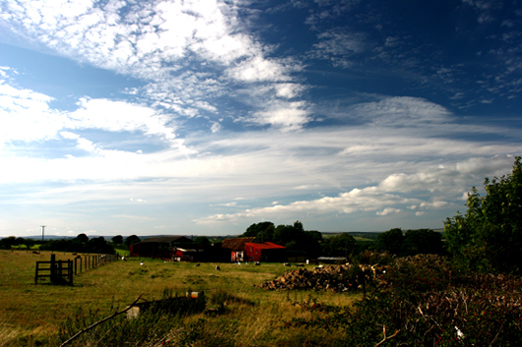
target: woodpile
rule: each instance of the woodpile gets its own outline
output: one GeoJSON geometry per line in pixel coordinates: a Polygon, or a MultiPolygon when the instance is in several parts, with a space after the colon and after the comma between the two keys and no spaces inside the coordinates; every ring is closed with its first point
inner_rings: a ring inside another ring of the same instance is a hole
{"type": "Polygon", "coordinates": [[[346,291],[360,287],[364,282],[373,277],[374,273],[371,267],[367,266],[367,268],[355,267],[351,265],[329,265],[331,266],[317,267],[312,271],[301,268],[293,271],[289,271],[273,280],[262,283],[258,287],[269,290],[329,290],[339,292],[346,291]]]}

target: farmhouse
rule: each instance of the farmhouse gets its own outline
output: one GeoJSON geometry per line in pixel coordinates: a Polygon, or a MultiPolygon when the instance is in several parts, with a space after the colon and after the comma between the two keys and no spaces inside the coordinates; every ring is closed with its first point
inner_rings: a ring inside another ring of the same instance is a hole
{"type": "Polygon", "coordinates": [[[277,244],[269,242],[255,243],[257,242],[251,242],[249,243],[245,243],[245,256],[247,261],[254,261],[277,262],[286,262],[288,258],[286,248],[277,244]]]}
{"type": "Polygon", "coordinates": [[[235,262],[241,262],[247,260],[245,256],[245,244],[255,242],[256,238],[254,237],[248,237],[246,238],[230,238],[223,240],[222,244],[222,248],[230,250],[230,261],[235,262]]]}
{"type": "Polygon", "coordinates": [[[188,245],[192,245],[192,240],[184,236],[164,236],[162,237],[155,237],[147,238],[135,244],[130,246],[130,253],[132,257],[141,257],[158,258],[166,260],[171,260],[175,257],[176,249],[179,247],[185,247],[188,245]]]}

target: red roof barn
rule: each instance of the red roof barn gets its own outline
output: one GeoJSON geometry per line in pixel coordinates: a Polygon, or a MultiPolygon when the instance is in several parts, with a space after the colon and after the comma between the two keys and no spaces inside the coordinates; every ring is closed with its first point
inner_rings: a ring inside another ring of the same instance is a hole
{"type": "Polygon", "coordinates": [[[282,246],[269,242],[257,243],[251,242],[253,243],[245,243],[245,252],[246,260],[251,261],[279,262],[287,262],[287,255],[286,248],[282,246]]]}
{"type": "Polygon", "coordinates": [[[245,244],[248,243],[254,242],[256,238],[254,237],[249,237],[245,238],[230,238],[223,240],[221,248],[228,249],[231,251],[231,261],[234,262],[243,261],[247,260],[245,256],[245,244]]]}

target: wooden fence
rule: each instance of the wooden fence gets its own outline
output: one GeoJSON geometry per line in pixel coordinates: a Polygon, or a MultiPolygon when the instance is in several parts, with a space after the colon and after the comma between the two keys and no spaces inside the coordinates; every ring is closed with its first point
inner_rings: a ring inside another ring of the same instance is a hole
{"type": "Polygon", "coordinates": [[[56,260],[53,253],[50,261],[40,261],[36,262],[35,280],[35,284],[38,284],[38,278],[49,278],[52,284],[64,284],[73,285],[73,276],[97,267],[114,261],[119,258],[115,255],[79,255],[74,258],[74,260],[56,260]]]}

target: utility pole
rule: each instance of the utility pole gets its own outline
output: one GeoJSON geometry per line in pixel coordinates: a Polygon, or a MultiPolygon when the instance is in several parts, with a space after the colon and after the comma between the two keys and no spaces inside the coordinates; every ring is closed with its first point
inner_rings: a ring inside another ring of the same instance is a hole
{"type": "Polygon", "coordinates": [[[44,231],[46,226],[45,225],[41,225],[42,231],[42,241],[44,241],[44,231]]]}

